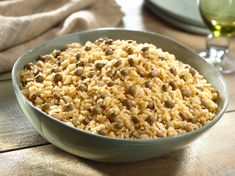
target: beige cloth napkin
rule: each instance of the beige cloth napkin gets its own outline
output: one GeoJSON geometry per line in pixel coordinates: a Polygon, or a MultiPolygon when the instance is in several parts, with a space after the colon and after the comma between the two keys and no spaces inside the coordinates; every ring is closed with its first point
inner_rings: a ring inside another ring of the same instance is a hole
{"type": "Polygon", "coordinates": [[[121,22],[123,15],[119,7],[114,0],[12,0],[10,1],[0,1],[0,73],[11,70],[14,63],[21,54],[27,50],[36,46],[52,38],[69,33],[97,27],[109,27],[116,26],[121,22]]]}

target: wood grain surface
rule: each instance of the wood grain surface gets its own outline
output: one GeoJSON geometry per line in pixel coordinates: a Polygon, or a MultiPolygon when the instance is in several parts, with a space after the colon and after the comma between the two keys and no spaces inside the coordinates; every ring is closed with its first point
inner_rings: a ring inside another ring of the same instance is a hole
{"type": "Polygon", "coordinates": [[[9,81],[1,81],[0,84],[0,152],[21,148],[27,147],[44,144],[48,142],[45,140],[34,131],[24,116],[18,104],[15,96],[13,90],[12,86],[11,81],[7,80],[9,81]]]}
{"type": "MultiPolygon", "coordinates": [[[[91,161],[74,156],[67,153],[50,144],[33,130],[29,123],[25,118],[16,100],[10,80],[9,75],[0,75],[0,176],[23,175],[82,175],[86,176],[91,175],[155,175],[171,176],[174,175],[210,176],[235,175],[235,130],[234,126],[235,122],[235,74],[225,75],[225,80],[228,86],[230,100],[227,112],[217,124],[201,137],[184,149],[156,158],[150,160],[132,163],[116,164],[102,163],[91,161]]],[[[121,6],[125,16],[121,25],[123,27],[138,30],[146,30],[159,33],[166,35],[183,43],[193,49],[200,49],[205,47],[205,36],[201,36],[188,33],[178,30],[161,20],[143,7],[143,0],[116,0],[121,6]]],[[[235,54],[235,38],[233,38],[231,48],[235,54]]]]}
{"type": "Polygon", "coordinates": [[[67,153],[51,145],[48,145],[9,152],[0,154],[0,170],[1,176],[14,175],[35,175],[82,175],[86,176],[90,175],[94,176],[109,175],[113,176],[118,175],[122,176],[126,175],[130,176],[143,175],[147,176],[156,175],[170,176],[174,175],[178,176],[185,175],[196,176],[203,175],[223,176],[235,175],[235,130],[234,126],[235,122],[235,112],[230,113],[226,113],[220,121],[206,133],[189,145],[184,149],[159,157],[145,161],[130,163],[115,164],[95,162],[77,157],[67,153]]]}

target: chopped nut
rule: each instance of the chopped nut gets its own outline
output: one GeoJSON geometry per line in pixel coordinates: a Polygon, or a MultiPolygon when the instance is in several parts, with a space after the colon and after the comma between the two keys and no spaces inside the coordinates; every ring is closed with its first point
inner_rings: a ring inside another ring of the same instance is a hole
{"type": "Polygon", "coordinates": [[[113,126],[117,129],[122,129],[124,125],[122,124],[124,123],[118,122],[113,126]]]}
{"type": "Polygon", "coordinates": [[[61,53],[60,50],[54,50],[52,54],[56,59],[58,56],[60,56],[61,53]]]}
{"type": "Polygon", "coordinates": [[[185,82],[187,80],[187,76],[184,74],[180,76],[180,79],[183,79],[185,82]]]}
{"type": "Polygon", "coordinates": [[[77,62],[76,66],[84,67],[85,64],[84,61],[81,61],[77,62]]]}
{"type": "Polygon", "coordinates": [[[110,45],[114,42],[113,41],[112,39],[107,39],[105,42],[105,44],[110,45]]]}
{"type": "Polygon", "coordinates": [[[60,73],[56,73],[54,76],[54,82],[57,83],[60,81],[62,81],[62,77],[63,78],[61,74],[60,73]]]}
{"type": "Polygon", "coordinates": [[[22,87],[25,87],[27,85],[28,81],[23,81],[22,79],[21,83],[22,87]]]}
{"type": "Polygon", "coordinates": [[[137,116],[132,116],[131,119],[135,124],[138,123],[139,123],[139,118],[138,120],[137,116]]]}
{"type": "Polygon", "coordinates": [[[144,52],[145,52],[149,50],[149,47],[144,47],[140,50],[144,52]]]}
{"type": "Polygon", "coordinates": [[[175,68],[173,66],[171,69],[170,67],[170,71],[175,77],[177,74],[177,72],[175,68]]]}
{"type": "Polygon", "coordinates": [[[55,68],[52,68],[51,71],[51,73],[55,73],[59,72],[59,69],[55,68]]]}
{"type": "Polygon", "coordinates": [[[136,94],[136,90],[135,86],[131,86],[127,89],[127,93],[133,96],[136,94]]]}
{"type": "Polygon", "coordinates": [[[40,97],[40,94],[38,93],[34,94],[33,94],[30,99],[32,99],[30,100],[34,102],[37,97],[40,97]]]}
{"type": "Polygon", "coordinates": [[[99,95],[99,98],[104,99],[106,98],[106,94],[102,93],[103,94],[99,95]]]}
{"type": "Polygon", "coordinates": [[[96,75],[96,72],[94,71],[90,71],[88,75],[89,78],[91,78],[96,75]]]}
{"type": "Polygon", "coordinates": [[[150,78],[154,78],[156,75],[156,73],[153,69],[152,71],[148,73],[148,77],[150,78]]]}
{"type": "Polygon", "coordinates": [[[85,46],[85,51],[89,51],[93,48],[92,47],[88,46],[85,46]]]}
{"type": "Polygon", "coordinates": [[[169,81],[169,84],[172,88],[172,90],[176,90],[178,87],[175,81],[171,81],[170,83],[169,81]]]}
{"type": "Polygon", "coordinates": [[[99,114],[101,114],[102,110],[100,107],[95,107],[92,109],[92,113],[96,115],[99,114]]]}
{"type": "Polygon", "coordinates": [[[153,102],[149,102],[147,106],[147,108],[152,109],[154,109],[154,103],[153,102]]]}
{"type": "Polygon", "coordinates": [[[117,121],[116,120],[116,118],[118,114],[115,110],[109,110],[107,116],[110,121],[111,122],[117,121]]]}
{"type": "Polygon", "coordinates": [[[58,100],[62,97],[61,96],[59,92],[54,92],[53,95],[54,98],[58,100]]]}
{"type": "Polygon", "coordinates": [[[106,84],[110,87],[114,85],[114,82],[112,81],[110,81],[106,84]]]}
{"type": "Polygon", "coordinates": [[[168,88],[169,87],[165,84],[162,85],[162,90],[165,92],[167,92],[168,88]]]}
{"type": "Polygon", "coordinates": [[[90,121],[88,120],[90,119],[84,118],[82,121],[82,122],[84,125],[88,125],[90,121]]]}
{"type": "Polygon", "coordinates": [[[117,60],[119,61],[116,61],[114,65],[115,67],[119,67],[122,63],[122,60],[117,60]]]}
{"type": "Polygon", "coordinates": [[[205,107],[206,108],[207,108],[207,104],[205,100],[201,99],[201,105],[205,107]]]}
{"type": "Polygon", "coordinates": [[[157,120],[153,117],[150,116],[146,118],[146,121],[151,125],[157,120]]]}
{"type": "Polygon", "coordinates": [[[24,69],[31,70],[33,68],[34,64],[30,62],[31,63],[26,64],[24,67],[24,69]]]}
{"type": "Polygon", "coordinates": [[[152,88],[152,84],[151,81],[146,81],[144,85],[146,86],[144,87],[151,89],[152,88]]]}
{"type": "Polygon", "coordinates": [[[49,103],[45,103],[42,107],[42,111],[44,111],[44,112],[48,110],[49,110],[50,106],[50,104],[49,103]]]}
{"type": "Polygon", "coordinates": [[[175,105],[173,101],[169,100],[165,101],[164,107],[165,106],[167,108],[173,108],[175,105]]]}
{"type": "Polygon", "coordinates": [[[105,54],[106,56],[111,55],[114,53],[111,49],[107,49],[106,51],[105,49],[105,54]]]}
{"type": "Polygon", "coordinates": [[[128,110],[130,110],[133,105],[131,101],[132,100],[126,99],[125,100],[124,99],[122,103],[124,107],[125,105],[128,110]]]}
{"type": "Polygon", "coordinates": [[[107,134],[107,130],[105,129],[100,129],[100,130],[96,132],[99,134],[105,136],[107,134]]]}
{"type": "Polygon", "coordinates": [[[188,88],[186,88],[181,91],[181,92],[184,97],[188,97],[192,96],[192,91],[188,88]]]}
{"type": "Polygon", "coordinates": [[[187,115],[186,117],[185,113],[180,112],[179,115],[182,119],[182,120],[186,120],[187,119],[187,115]]]}
{"type": "Polygon", "coordinates": [[[95,65],[96,69],[100,70],[106,65],[103,63],[97,62],[95,65]]]}
{"type": "Polygon", "coordinates": [[[134,59],[132,58],[128,58],[128,61],[129,65],[133,67],[135,64],[134,59]]]}
{"type": "Polygon", "coordinates": [[[79,60],[81,56],[80,52],[79,51],[76,55],[77,62],[79,60]]]}
{"type": "Polygon", "coordinates": [[[128,70],[126,68],[122,68],[124,69],[121,69],[120,73],[124,76],[127,76],[128,74],[128,70]]]}
{"type": "Polygon", "coordinates": [[[140,77],[144,77],[144,74],[139,71],[137,71],[137,73],[140,77]]]}
{"type": "Polygon", "coordinates": [[[43,76],[39,74],[39,76],[38,74],[35,78],[36,82],[42,83],[44,81],[44,77],[43,76]]]}
{"type": "Polygon", "coordinates": [[[84,84],[82,84],[78,86],[78,89],[81,91],[86,91],[87,90],[87,86],[84,84]]]}
{"type": "Polygon", "coordinates": [[[46,56],[43,56],[42,55],[38,56],[38,58],[36,60],[36,61],[40,61],[45,62],[46,60],[46,56]]]}
{"type": "Polygon", "coordinates": [[[129,55],[133,54],[133,49],[129,47],[128,47],[126,51],[129,55]]]}
{"type": "Polygon", "coordinates": [[[74,75],[79,76],[81,76],[83,74],[84,70],[82,67],[77,68],[74,72],[74,75]]]}
{"type": "Polygon", "coordinates": [[[195,76],[196,72],[193,68],[190,68],[189,71],[192,76],[195,76]]]}
{"type": "Polygon", "coordinates": [[[73,105],[69,103],[70,104],[66,104],[63,106],[63,110],[66,111],[72,111],[73,109],[73,105]]]}

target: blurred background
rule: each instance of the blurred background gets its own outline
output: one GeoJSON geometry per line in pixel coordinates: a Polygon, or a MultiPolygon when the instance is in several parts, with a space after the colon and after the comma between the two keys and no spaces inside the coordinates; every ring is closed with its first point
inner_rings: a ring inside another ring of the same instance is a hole
{"type": "MultiPolygon", "coordinates": [[[[197,0],[136,0],[75,0],[11,0],[9,1],[0,1],[0,50],[0,73],[6,72],[10,71],[16,59],[24,52],[29,49],[39,45],[48,40],[63,35],[74,32],[101,27],[120,27],[137,30],[144,30],[159,33],[165,35],[182,43],[195,50],[205,49],[206,36],[209,32],[200,15],[197,3],[197,0]]],[[[234,42],[234,36],[230,46],[233,53],[235,49],[234,42]]]]}

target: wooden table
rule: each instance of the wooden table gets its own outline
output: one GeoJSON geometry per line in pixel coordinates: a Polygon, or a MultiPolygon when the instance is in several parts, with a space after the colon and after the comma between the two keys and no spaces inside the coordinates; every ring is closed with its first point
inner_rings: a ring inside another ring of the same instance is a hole
{"type": "MultiPolygon", "coordinates": [[[[52,145],[36,133],[31,127],[29,123],[25,118],[17,103],[10,80],[0,81],[0,176],[20,175],[24,176],[29,175],[118,175],[165,175],[169,176],[176,175],[207,175],[211,176],[226,175],[235,175],[235,82],[235,74],[231,75],[226,75],[225,78],[229,89],[230,101],[227,111],[220,121],[205,134],[184,149],[153,159],[139,162],[118,164],[101,163],[88,160],[77,157],[63,151],[52,145]]],[[[147,30],[164,34],[180,41],[192,48],[196,49],[200,48],[204,48],[205,37],[191,34],[180,31],[166,24],[150,13],[146,9],[142,7],[142,0],[131,1],[119,0],[118,1],[126,15],[123,21],[123,26],[132,29],[147,30]]],[[[0,79],[5,79],[5,75],[1,75],[0,79]]]]}

